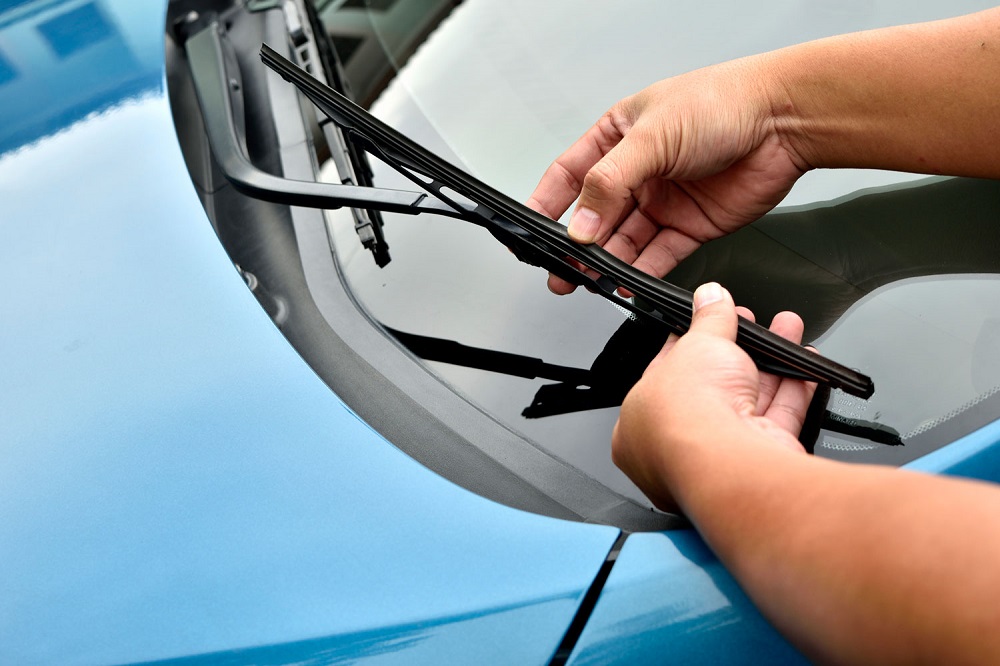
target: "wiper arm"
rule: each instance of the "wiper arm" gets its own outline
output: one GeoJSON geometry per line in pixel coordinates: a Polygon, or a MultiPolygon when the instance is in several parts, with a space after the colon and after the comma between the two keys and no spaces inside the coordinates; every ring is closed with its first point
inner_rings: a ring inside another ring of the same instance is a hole
{"type": "Polygon", "coordinates": [[[295,180],[276,176],[258,169],[247,157],[234,118],[230,89],[231,79],[227,72],[220,24],[212,20],[205,28],[187,38],[184,44],[212,153],[226,177],[238,191],[254,198],[275,203],[323,209],[335,209],[345,206],[408,214],[428,212],[449,216],[462,215],[454,207],[420,192],[376,188],[360,185],[336,184],[295,180]]]}
{"type": "MultiPolygon", "coordinates": [[[[330,155],[343,184],[373,187],[372,175],[366,154],[353,144],[335,124],[326,119],[321,119],[320,126],[323,132],[334,134],[328,140],[330,155]]],[[[389,247],[384,235],[384,222],[380,211],[373,209],[352,208],[356,233],[363,246],[371,252],[377,265],[383,269],[390,261],[389,247]]],[[[348,85],[341,61],[330,39],[311,39],[329,85],[348,95],[348,85]]],[[[318,13],[318,9],[313,2],[303,2],[306,18],[312,29],[313,34],[322,34],[325,30],[318,13]]],[[[295,44],[309,39],[300,28],[296,31],[294,25],[289,25],[289,32],[295,44]]],[[[298,12],[294,3],[285,2],[286,23],[290,13],[295,16],[298,12]]]]}
{"type": "MultiPolygon", "coordinates": [[[[643,273],[597,246],[579,244],[570,239],[562,226],[492,188],[415,143],[296,66],[265,44],[260,51],[264,63],[294,85],[324,113],[348,133],[354,141],[452,209],[452,215],[485,228],[514,252],[521,261],[541,267],[571,282],[582,285],[642,317],[652,317],[674,332],[683,333],[691,325],[692,293],[643,273]],[[642,309],[616,292],[620,288],[625,288],[650,307],[642,309]],[[595,279],[566,259],[571,258],[600,275],[595,279]],[[470,206],[449,196],[448,189],[475,204],[470,206]]],[[[736,341],[762,369],[783,376],[819,382],[863,398],[870,397],[875,389],[869,377],[792,343],[741,317],[736,341]]],[[[367,202],[366,207],[380,208],[377,202],[367,202]]]]}

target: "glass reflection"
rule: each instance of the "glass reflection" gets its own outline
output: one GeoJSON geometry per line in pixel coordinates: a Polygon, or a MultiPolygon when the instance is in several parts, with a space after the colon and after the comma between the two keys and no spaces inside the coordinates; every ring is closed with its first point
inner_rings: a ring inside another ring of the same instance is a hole
{"type": "MultiPolygon", "coordinates": [[[[801,313],[807,325],[806,337],[830,357],[874,376],[878,393],[866,402],[834,392],[815,452],[827,456],[900,465],[1000,415],[992,387],[1000,385],[1000,364],[993,355],[1000,343],[1000,300],[994,292],[1000,270],[999,183],[966,179],[921,178],[909,174],[840,170],[812,173],[794,189],[784,206],[737,234],[703,247],[666,278],[689,289],[710,279],[722,282],[765,323],[784,308],[801,313]]],[[[989,4],[975,1],[945,8],[938,3],[889,1],[842,6],[825,3],[777,2],[766,18],[745,3],[725,3],[725,11],[705,12],[702,3],[629,2],[628,12],[650,20],[609,26],[602,11],[581,9],[579,3],[410,3],[399,0],[375,11],[326,5],[321,15],[336,39],[358,39],[342,55],[356,97],[387,123],[514,197],[524,199],[546,166],[614,101],[658,79],[710,63],[835,33],[973,11],[989,4]]],[[[585,293],[559,299],[547,293],[539,270],[519,264],[487,234],[452,220],[417,219],[386,215],[385,234],[395,249],[393,263],[381,270],[355,248],[353,230],[335,225],[330,232],[353,289],[368,309],[387,325],[413,335],[447,339],[475,349],[507,353],[584,373],[569,380],[511,377],[455,356],[436,355],[429,363],[447,381],[505,423],[624,494],[639,500],[642,496],[611,466],[607,443],[620,401],[662,342],[662,333],[646,331],[602,300],[585,293]]],[[[408,189],[407,183],[375,161],[375,183],[408,189]]]]}
{"type": "Polygon", "coordinates": [[[161,39],[148,40],[149,21],[140,8],[97,0],[84,1],[64,0],[58,2],[36,0],[28,2],[11,2],[0,4],[0,155],[60,130],[94,113],[108,109],[124,98],[135,97],[161,86],[161,39]]]}

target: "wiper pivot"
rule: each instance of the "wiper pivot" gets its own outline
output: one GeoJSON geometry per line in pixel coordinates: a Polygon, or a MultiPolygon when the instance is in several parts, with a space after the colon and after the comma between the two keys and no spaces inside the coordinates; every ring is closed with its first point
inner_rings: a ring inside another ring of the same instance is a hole
{"type": "Polygon", "coordinates": [[[377,188],[364,185],[324,183],[283,178],[260,170],[249,160],[243,147],[245,142],[237,128],[229,82],[235,80],[227,68],[223,41],[224,30],[217,20],[210,20],[207,25],[187,38],[184,45],[197,95],[204,119],[207,138],[216,161],[229,182],[240,192],[257,199],[281,204],[323,209],[347,207],[410,214],[429,212],[450,216],[460,215],[453,207],[422,192],[377,188]]]}

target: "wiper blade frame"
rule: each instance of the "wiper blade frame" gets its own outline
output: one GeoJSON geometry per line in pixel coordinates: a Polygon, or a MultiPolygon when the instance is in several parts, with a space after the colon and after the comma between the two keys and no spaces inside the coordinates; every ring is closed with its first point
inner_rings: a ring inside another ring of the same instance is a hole
{"type": "MultiPolygon", "coordinates": [[[[651,317],[675,332],[682,333],[690,327],[693,294],[672,284],[645,274],[595,245],[581,245],[570,239],[561,225],[501,193],[432,153],[391,128],[345,97],[311,76],[265,44],[260,48],[263,62],[296,87],[361,146],[409,179],[452,210],[451,215],[486,228],[522,261],[545,269],[576,284],[580,284],[642,317],[651,317]],[[650,307],[642,308],[616,293],[619,288],[626,289],[650,307]],[[594,278],[576,267],[567,257],[596,272],[600,277],[594,278]],[[449,190],[473,202],[472,207],[449,196],[449,190]]],[[[869,377],[795,344],[744,318],[739,319],[737,342],[763,370],[783,376],[819,382],[863,398],[871,397],[875,389],[869,377]]],[[[358,205],[386,210],[378,201],[372,200],[358,205]]]]}

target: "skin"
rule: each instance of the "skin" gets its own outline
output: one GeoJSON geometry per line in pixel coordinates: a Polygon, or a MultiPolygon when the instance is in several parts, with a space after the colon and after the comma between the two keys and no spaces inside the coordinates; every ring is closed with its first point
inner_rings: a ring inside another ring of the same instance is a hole
{"type": "MultiPolygon", "coordinates": [[[[871,466],[848,465],[805,455],[796,440],[813,386],[761,374],[734,342],[738,309],[719,285],[705,285],[696,292],[692,329],[680,339],[672,338],[625,400],[612,440],[612,458],[660,509],[683,511],[766,616],[812,660],[839,663],[1000,663],[1000,529],[1000,490],[992,485],[871,466]]],[[[528,204],[555,219],[577,201],[569,232],[579,242],[597,242],[642,270],[661,277],[700,245],[755,220],[776,205],[804,172],[815,167],[866,167],[1000,178],[995,138],[1000,131],[1000,8],[954,19],[835,37],[723,64],[662,81],[618,103],[548,168],[528,204]]],[[[772,330],[799,343],[803,322],[784,312],[771,323],[772,330]]],[[[549,288],[567,294],[573,286],[550,276],[549,288]]]]}
{"type": "MultiPolygon", "coordinates": [[[[998,8],[955,19],[839,36],[725,63],[661,81],[617,103],[547,169],[527,204],[556,220],[578,199],[568,233],[581,243],[597,242],[624,260],[653,275],[662,276],[703,243],[729,233],[755,220],[778,204],[801,175],[812,168],[863,167],[994,178],[1000,177],[994,139],[1000,132],[1000,68],[1000,12],[998,8]]],[[[557,293],[569,293],[573,285],[552,277],[548,286],[557,293]]]]}
{"type": "MultiPolygon", "coordinates": [[[[704,285],[695,294],[696,308],[689,333],[669,342],[627,397],[612,439],[612,457],[661,510],[684,512],[768,619],[809,658],[818,663],[928,663],[971,664],[1000,663],[1000,603],[1000,531],[989,528],[1000,523],[1000,492],[993,485],[914,473],[880,466],[849,465],[806,455],[796,438],[814,386],[759,373],[750,358],[735,344],[737,312],[730,295],[718,285],[704,285]]],[[[780,313],[770,328],[795,342],[801,337],[802,321],[790,313],[780,313]]]]}

